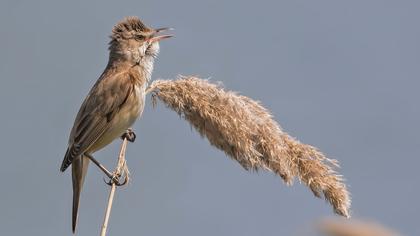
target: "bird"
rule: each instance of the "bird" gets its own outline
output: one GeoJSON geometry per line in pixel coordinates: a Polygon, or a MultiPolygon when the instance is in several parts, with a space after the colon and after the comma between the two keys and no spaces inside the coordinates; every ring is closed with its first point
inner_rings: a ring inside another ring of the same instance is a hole
{"type": "MultiPolygon", "coordinates": [[[[109,45],[109,59],[106,67],[84,100],[77,114],[69,136],[68,147],[59,171],[64,172],[71,164],[72,168],[73,205],[72,214],[72,230],[75,234],[78,217],[79,200],[85,177],[87,172],[89,161],[93,161],[97,165],[112,179],[112,174],[97,161],[93,158],[92,154],[106,146],[126,132],[143,112],[147,85],[151,78],[154,62],[159,52],[159,42],[174,35],[163,35],[158,33],[172,28],[159,28],[155,29],[148,27],[137,17],[126,17],[112,28],[109,45]]],[[[134,141],[135,136],[133,132],[130,141],[134,141]]]]}

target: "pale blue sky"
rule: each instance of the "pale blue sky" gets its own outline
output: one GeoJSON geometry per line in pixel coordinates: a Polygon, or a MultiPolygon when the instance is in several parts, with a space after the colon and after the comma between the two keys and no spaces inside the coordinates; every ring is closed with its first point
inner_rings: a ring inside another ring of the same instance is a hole
{"type": "MultiPolygon", "coordinates": [[[[317,146],[329,156],[339,160],[353,198],[352,214],[356,217],[374,219],[407,235],[420,235],[418,220],[420,192],[419,149],[420,27],[420,1],[332,1],[196,1],[56,1],[2,0],[0,4],[0,108],[0,145],[2,152],[0,177],[3,183],[0,198],[0,235],[71,235],[71,173],[60,174],[59,169],[66,147],[67,138],[75,116],[83,99],[106,65],[108,36],[114,24],[125,16],[136,15],[153,27],[174,27],[176,37],[161,43],[161,53],[156,63],[153,78],[173,78],[179,74],[200,76],[223,82],[226,87],[261,101],[270,110],[285,130],[302,141],[317,146]]],[[[109,227],[109,235],[283,235],[299,235],[319,218],[333,215],[330,207],[322,200],[315,199],[307,188],[297,183],[292,187],[287,187],[271,173],[248,173],[221,152],[213,148],[174,113],[160,104],[154,111],[148,102],[143,117],[134,125],[138,139],[128,147],[128,161],[132,176],[131,184],[117,193],[109,227]]],[[[92,166],[87,178],[81,202],[78,235],[98,235],[109,189],[102,183],[102,174],[92,166]]],[[[95,156],[108,166],[114,166],[119,144],[115,143],[95,156]]]]}

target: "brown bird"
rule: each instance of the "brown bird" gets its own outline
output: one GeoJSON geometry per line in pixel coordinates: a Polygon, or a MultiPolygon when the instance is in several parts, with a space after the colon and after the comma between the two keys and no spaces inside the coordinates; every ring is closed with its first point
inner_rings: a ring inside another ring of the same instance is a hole
{"type": "Polygon", "coordinates": [[[92,157],[93,153],[101,149],[125,133],[142,113],[144,108],[145,90],[150,80],[154,61],[159,51],[159,41],[172,35],[158,35],[158,33],[170,28],[153,29],[146,26],[136,17],[128,17],[114,26],[109,45],[109,61],[104,71],[86,97],[77,115],[69,138],[67,150],[61,166],[60,171],[64,172],[72,164],[73,201],[72,222],[72,229],[74,234],[76,228],[80,195],[90,159],[104,171],[112,179],[112,174],[104,168],[92,157]]]}

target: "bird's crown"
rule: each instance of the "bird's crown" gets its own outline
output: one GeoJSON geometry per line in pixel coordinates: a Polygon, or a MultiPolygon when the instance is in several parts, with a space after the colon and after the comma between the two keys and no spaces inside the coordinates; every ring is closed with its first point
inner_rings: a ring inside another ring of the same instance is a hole
{"type": "Polygon", "coordinates": [[[137,17],[131,16],[133,17],[127,17],[125,18],[114,26],[112,32],[111,38],[114,40],[122,39],[126,39],[130,38],[137,33],[144,32],[149,32],[152,30],[148,27],[137,17]]]}

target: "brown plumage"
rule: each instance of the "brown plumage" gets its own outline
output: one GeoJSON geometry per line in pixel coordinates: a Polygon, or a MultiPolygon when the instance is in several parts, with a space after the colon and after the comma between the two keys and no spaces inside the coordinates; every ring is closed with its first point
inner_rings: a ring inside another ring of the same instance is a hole
{"type": "Polygon", "coordinates": [[[255,170],[264,169],[272,171],[280,176],[287,184],[291,184],[295,177],[308,186],[317,197],[324,197],[333,207],[336,213],[349,218],[350,199],[349,194],[341,178],[334,170],[337,165],[335,160],[331,160],[314,147],[301,143],[284,132],[272,116],[268,110],[255,101],[247,97],[239,95],[233,92],[226,91],[218,85],[210,83],[206,80],[193,77],[182,77],[177,80],[162,80],[154,81],[148,90],[152,92],[155,101],[156,97],[187,120],[202,136],[207,138],[212,145],[222,150],[229,156],[237,161],[247,170],[251,169],[255,170]]]}
{"type": "Polygon", "coordinates": [[[145,91],[153,69],[153,62],[159,51],[158,41],[169,36],[159,36],[155,35],[161,30],[154,30],[147,27],[136,17],[128,17],[116,25],[112,32],[110,46],[110,53],[108,65],[85,99],[77,115],[69,137],[68,148],[62,163],[60,170],[65,171],[68,166],[72,164],[73,202],[72,231],[75,231],[77,220],[80,194],[90,159],[85,156],[91,154],[104,147],[123,134],[143,112],[144,105],[145,91]]]}

